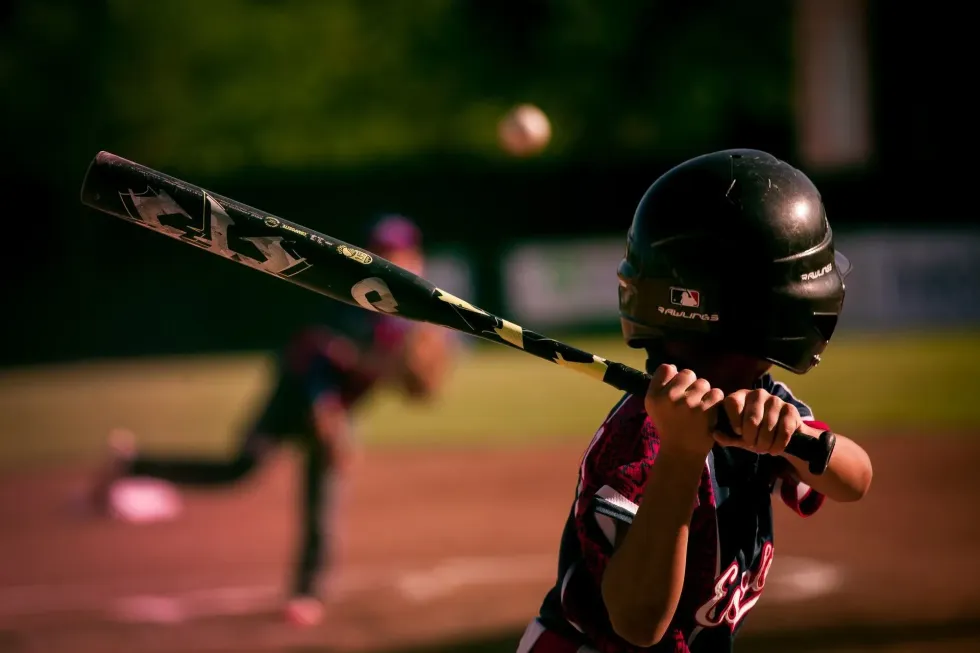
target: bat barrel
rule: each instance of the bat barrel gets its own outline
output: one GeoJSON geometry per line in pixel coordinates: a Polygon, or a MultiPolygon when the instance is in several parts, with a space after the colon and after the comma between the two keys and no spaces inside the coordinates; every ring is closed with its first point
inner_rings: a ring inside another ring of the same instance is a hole
{"type": "Polygon", "coordinates": [[[87,206],[276,277],[341,302],[378,312],[395,313],[407,319],[439,322],[439,317],[450,318],[451,310],[431,300],[435,289],[432,284],[383,258],[339,239],[329,236],[104,151],[90,163],[82,185],[80,201],[87,206]]]}

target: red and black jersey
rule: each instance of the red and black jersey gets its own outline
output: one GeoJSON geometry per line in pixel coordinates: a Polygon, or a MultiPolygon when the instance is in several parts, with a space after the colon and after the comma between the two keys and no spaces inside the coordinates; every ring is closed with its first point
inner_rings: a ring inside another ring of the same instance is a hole
{"type": "MultiPolygon", "coordinates": [[[[797,480],[784,459],[716,445],[706,458],[691,520],[684,587],[674,618],[664,639],[652,649],[633,646],[615,634],[601,597],[601,578],[616,543],[616,521],[631,523],[641,501],[649,472],[656,463],[660,443],[656,428],[644,410],[643,397],[627,395],[617,404],[595,434],[582,459],[575,497],[561,540],[558,577],[521,644],[520,653],[560,653],[564,651],[597,651],[601,653],[731,651],[736,633],[761,596],[774,554],[771,497],[777,494],[785,504],[802,516],[814,514],[825,498],[797,480]]],[[[827,426],[814,421],[811,408],[794,397],[786,386],[765,375],[759,385],[797,407],[804,420],[820,429],[827,426]]]]}

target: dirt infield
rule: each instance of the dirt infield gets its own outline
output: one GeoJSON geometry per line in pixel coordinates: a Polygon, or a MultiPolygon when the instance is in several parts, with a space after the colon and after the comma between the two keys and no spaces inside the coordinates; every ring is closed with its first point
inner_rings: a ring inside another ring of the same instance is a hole
{"type": "MultiPolygon", "coordinates": [[[[349,489],[343,520],[346,530],[328,622],[313,631],[296,631],[281,623],[277,610],[293,534],[293,460],[287,455],[234,491],[186,494],[186,510],[178,522],[141,526],[107,522],[79,513],[72,501],[87,480],[86,470],[64,469],[8,475],[0,481],[0,653],[67,652],[73,653],[335,651],[403,649],[461,651],[509,651],[555,577],[557,539],[572,498],[580,446],[543,449],[369,453],[349,489]]],[[[765,596],[748,621],[742,650],[847,651],[980,651],[980,565],[976,556],[980,525],[976,519],[974,475],[980,440],[966,436],[942,439],[887,438],[869,441],[876,476],[871,494],[861,505],[833,506],[807,521],[777,507],[776,559],[765,596]]]]}

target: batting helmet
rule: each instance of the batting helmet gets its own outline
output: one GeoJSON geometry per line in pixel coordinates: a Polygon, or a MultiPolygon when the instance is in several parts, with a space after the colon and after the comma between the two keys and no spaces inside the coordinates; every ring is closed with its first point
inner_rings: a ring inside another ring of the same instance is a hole
{"type": "Polygon", "coordinates": [[[819,191],[803,172],[765,152],[748,149],[733,149],[701,155],[672,168],[652,184],[639,203],[629,231],[626,254],[618,268],[620,313],[624,337],[630,346],[639,348],[661,339],[703,339],[726,350],[756,356],[800,375],[816,366],[836,327],[845,295],[844,278],[851,266],[834,248],[833,236],[819,191]]]}

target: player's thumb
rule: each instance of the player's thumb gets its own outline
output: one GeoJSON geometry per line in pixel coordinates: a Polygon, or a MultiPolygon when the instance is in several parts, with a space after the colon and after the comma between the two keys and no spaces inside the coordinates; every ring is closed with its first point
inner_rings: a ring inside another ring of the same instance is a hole
{"type": "Polygon", "coordinates": [[[741,438],[721,431],[716,429],[712,434],[712,436],[716,443],[724,447],[739,447],[742,443],[741,438]]]}

